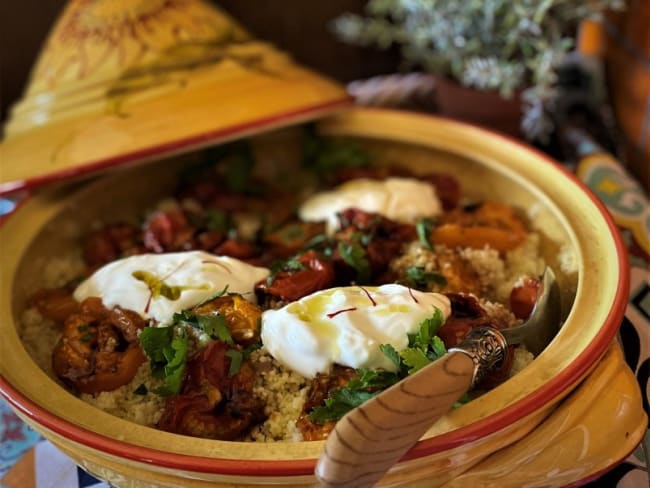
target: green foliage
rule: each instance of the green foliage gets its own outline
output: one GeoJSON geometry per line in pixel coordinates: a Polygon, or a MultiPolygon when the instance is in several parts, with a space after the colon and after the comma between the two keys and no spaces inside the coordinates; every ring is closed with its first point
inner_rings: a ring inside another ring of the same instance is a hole
{"type": "Polygon", "coordinates": [[[553,69],[573,46],[573,36],[580,21],[587,18],[597,16],[607,9],[622,9],[625,4],[624,0],[593,0],[588,2],[571,0],[368,0],[365,16],[347,14],[335,20],[333,27],[338,36],[346,42],[385,49],[394,44],[400,46],[404,60],[429,72],[448,76],[466,86],[484,90],[496,90],[506,97],[511,97],[517,90],[524,89],[524,101],[532,108],[550,98],[556,75],[553,69]]]}

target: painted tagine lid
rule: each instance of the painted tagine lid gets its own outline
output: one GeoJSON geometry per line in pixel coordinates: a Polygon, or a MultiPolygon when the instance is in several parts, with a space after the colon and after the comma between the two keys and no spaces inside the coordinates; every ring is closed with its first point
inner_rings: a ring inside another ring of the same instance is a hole
{"type": "Polygon", "coordinates": [[[140,162],[190,150],[269,129],[317,118],[349,105],[351,101],[342,86],[294,63],[291,58],[267,43],[254,38],[231,18],[211,4],[200,0],[71,0],[54,27],[34,68],[24,96],[12,109],[0,148],[0,193],[5,193],[129,163],[140,162]]]}

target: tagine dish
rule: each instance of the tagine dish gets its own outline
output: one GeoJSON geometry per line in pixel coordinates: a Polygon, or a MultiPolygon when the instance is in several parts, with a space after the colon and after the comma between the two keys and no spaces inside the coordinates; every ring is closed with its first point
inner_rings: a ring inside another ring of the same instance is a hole
{"type": "MultiPolygon", "coordinates": [[[[4,329],[16,353],[2,355],[3,393],[20,414],[87,470],[122,487],[139,478],[158,485],[219,483],[254,484],[270,479],[287,484],[313,484],[313,467],[331,430],[344,414],[443,355],[475,327],[511,328],[527,320],[540,292],[540,279],[546,267],[554,270],[561,293],[561,329],[547,348],[535,357],[522,346],[510,346],[505,364],[482,380],[432,427],[386,478],[389,482],[447,483],[498,450],[506,448],[555,418],[555,407],[597,366],[615,335],[622,303],[618,262],[599,258],[620,252],[609,223],[589,196],[576,191],[558,168],[521,146],[462,124],[381,110],[359,110],[309,126],[290,128],[136,167],[86,183],[70,183],[30,199],[2,225],[3,246],[21,258],[3,271],[13,293],[6,301],[4,329]],[[586,279],[604,284],[599,289],[583,286],[586,279]]],[[[583,446],[585,472],[562,471],[562,480],[585,478],[603,466],[603,442],[583,446]]],[[[606,356],[609,365],[620,362],[614,352],[606,356]]],[[[608,393],[593,388],[609,406],[608,393]]],[[[617,425],[632,425],[633,414],[617,425]]]]}

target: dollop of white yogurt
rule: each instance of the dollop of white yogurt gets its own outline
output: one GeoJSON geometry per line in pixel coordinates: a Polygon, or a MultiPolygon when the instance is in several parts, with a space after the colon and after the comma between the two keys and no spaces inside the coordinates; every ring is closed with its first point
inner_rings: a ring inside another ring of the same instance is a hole
{"type": "Polygon", "coordinates": [[[285,366],[308,378],[314,378],[318,372],[328,372],[334,363],[354,368],[382,368],[389,371],[395,371],[396,367],[379,349],[380,344],[391,344],[398,352],[408,346],[408,334],[417,332],[422,321],[432,316],[438,308],[446,319],[452,311],[448,297],[441,294],[420,292],[398,284],[388,284],[377,287],[363,287],[355,286],[334,288],[313,293],[280,309],[265,311],[262,316],[262,340],[269,353],[285,366]]]}
{"type": "Polygon", "coordinates": [[[136,255],[112,262],[102,267],[77,287],[73,296],[78,302],[88,297],[100,297],[107,308],[117,306],[137,312],[145,319],[152,318],[164,325],[171,322],[174,314],[192,307],[208,299],[226,287],[228,292],[241,294],[250,301],[255,302],[254,285],[269,275],[269,269],[253,266],[234,258],[214,255],[203,251],[191,251],[187,252],[136,255]]]}
{"type": "Polygon", "coordinates": [[[434,188],[431,184],[412,178],[402,178],[392,177],[381,181],[361,178],[346,182],[330,191],[318,193],[306,200],[299,209],[299,216],[304,221],[327,221],[327,233],[332,234],[338,226],[338,213],[348,208],[356,208],[369,212],[378,213],[390,219],[405,222],[411,222],[419,218],[432,217],[440,214],[442,206],[434,188]]]}

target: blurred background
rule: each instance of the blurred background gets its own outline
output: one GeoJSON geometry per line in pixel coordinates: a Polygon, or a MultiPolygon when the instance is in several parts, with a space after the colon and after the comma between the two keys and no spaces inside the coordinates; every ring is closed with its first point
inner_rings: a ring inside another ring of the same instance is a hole
{"type": "MultiPolygon", "coordinates": [[[[650,182],[650,3],[646,0],[593,0],[589,2],[510,2],[503,0],[457,2],[437,0],[433,11],[428,1],[332,0],[325,2],[303,2],[296,0],[269,2],[222,0],[216,3],[245,25],[257,37],[268,40],[293,55],[297,61],[344,83],[361,80],[349,87],[365,104],[406,105],[485,125],[525,139],[570,165],[575,141],[566,140],[566,127],[580,126],[607,150],[615,154],[648,191],[650,182]],[[422,78],[374,80],[374,84],[362,82],[376,76],[411,71],[424,72],[436,79],[435,98],[421,96],[432,87],[431,80],[422,78]],[[586,27],[584,19],[597,19],[586,27]]],[[[0,117],[4,125],[12,105],[20,98],[42,44],[65,4],[62,0],[24,0],[20,2],[2,2],[0,9],[0,117]]]]}
{"type": "MultiPolygon", "coordinates": [[[[327,25],[335,18],[345,12],[362,12],[366,0],[330,0],[326,2],[306,2],[298,0],[282,0],[280,9],[277,2],[225,0],[216,3],[240,21],[257,37],[268,40],[292,54],[299,62],[344,82],[367,77],[396,70],[399,64],[398,50],[394,49],[385,52],[370,48],[362,48],[341,42],[327,25]]],[[[9,107],[20,98],[37,55],[50,29],[66,3],[61,0],[25,0],[20,2],[0,2],[0,32],[1,92],[0,101],[2,122],[6,120],[9,107]]]]}

